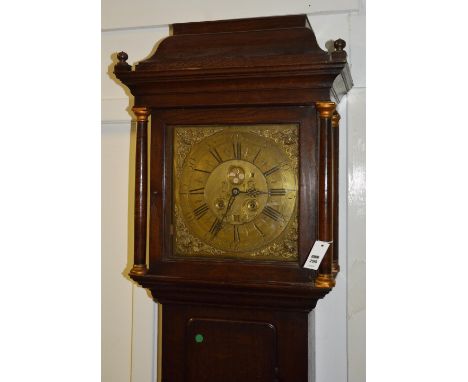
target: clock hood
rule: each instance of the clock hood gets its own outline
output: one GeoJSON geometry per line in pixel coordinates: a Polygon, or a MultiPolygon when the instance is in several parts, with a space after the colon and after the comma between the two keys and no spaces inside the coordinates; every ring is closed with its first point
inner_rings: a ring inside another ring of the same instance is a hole
{"type": "Polygon", "coordinates": [[[155,52],[151,57],[136,64],[134,70],[126,61],[128,57],[124,52],[119,53],[114,73],[131,91],[136,98],[136,104],[148,106],[154,103],[161,107],[178,107],[175,95],[186,94],[183,104],[205,105],[272,104],[308,104],[313,100],[340,99],[353,85],[346,60],[345,43],[342,39],[335,42],[335,52],[325,52],[318,46],[316,37],[305,15],[286,16],[176,24],[172,28],[172,35],[160,42],[155,52]],[[296,91],[296,97],[283,97],[286,90],[296,91]],[[209,92],[214,97],[199,97],[201,92],[209,92]],[[219,87],[223,86],[223,94],[218,96],[219,87]],[[232,92],[226,94],[226,86],[232,92]],[[198,99],[191,99],[195,93],[198,99]]]}

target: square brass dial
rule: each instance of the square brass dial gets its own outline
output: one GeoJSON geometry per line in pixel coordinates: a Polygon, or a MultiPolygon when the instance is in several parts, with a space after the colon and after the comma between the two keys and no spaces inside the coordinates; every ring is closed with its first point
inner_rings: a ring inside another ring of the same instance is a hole
{"type": "Polygon", "coordinates": [[[174,255],[179,256],[265,260],[294,261],[298,260],[298,220],[297,216],[298,192],[298,124],[269,124],[265,125],[236,125],[174,126],[173,187],[173,241],[174,255]]]}

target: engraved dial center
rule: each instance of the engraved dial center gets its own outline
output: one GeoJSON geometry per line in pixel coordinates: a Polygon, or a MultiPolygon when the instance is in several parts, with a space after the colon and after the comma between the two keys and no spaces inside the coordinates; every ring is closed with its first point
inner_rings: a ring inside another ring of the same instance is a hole
{"type": "Polygon", "coordinates": [[[253,220],[260,214],[267,203],[268,199],[268,186],[266,178],[258,167],[248,161],[240,160],[229,160],[218,165],[208,177],[205,187],[205,200],[212,213],[220,219],[224,218],[223,222],[229,224],[244,224],[253,220]],[[252,190],[259,190],[258,195],[252,195],[252,190]],[[229,207],[229,200],[232,196],[235,198],[229,207]]]}

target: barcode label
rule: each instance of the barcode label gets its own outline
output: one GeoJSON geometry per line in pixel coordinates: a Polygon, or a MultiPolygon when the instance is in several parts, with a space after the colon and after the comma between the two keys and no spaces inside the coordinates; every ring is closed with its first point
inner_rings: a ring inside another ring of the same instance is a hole
{"type": "Polygon", "coordinates": [[[313,246],[304,265],[304,268],[316,270],[318,270],[319,266],[323,259],[323,258],[331,243],[331,242],[320,241],[316,241],[313,246]]]}

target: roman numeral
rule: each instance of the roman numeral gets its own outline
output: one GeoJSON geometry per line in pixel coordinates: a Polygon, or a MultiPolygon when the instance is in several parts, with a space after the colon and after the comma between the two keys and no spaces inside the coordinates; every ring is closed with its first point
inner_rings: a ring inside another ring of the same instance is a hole
{"type": "Polygon", "coordinates": [[[278,221],[282,216],[280,212],[276,210],[269,206],[266,206],[262,212],[264,214],[268,217],[275,221],[278,221]]]}
{"type": "Polygon", "coordinates": [[[237,159],[241,159],[242,151],[241,147],[241,143],[240,142],[236,142],[235,145],[233,142],[233,146],[234,158],[237,159]]]}
{"type": "Polygon", "coordinates": [[[216,148],[211,148],[209,151],[210,153],[215,159],[218,163],[222,163],[223,161],[219,153],[216,148]]]}
{"type": "Polygon", "coordinates": [[[252,163],[256,163],[255,162],[259,155],[261,151],[261,150],[260,148],[254,158],[252,163]]]}
{"type": "Polygon", "coordinates": [[[254,223],[253,224],[255,228],[260,234],[263,238],[265,235],[258,226],[254,223]]]}
{"type": "Polygon", "coordinates": [[[276,165],[278,166],[275,166],[269,170],[265,172],[264,171],[264,176],[268,176],[277,171],[280,169],[280,166],[276,165]]]}
{"type": "Polygon", "coordinates": [[[212,235],[214,237],[216,236],[221,229],[222,227],[222,221],[217,218],[216,218],[213,223],[209,231],[212,235]]]}
{"type": "Polygon", "coordinates": [[[194,195],[200,194],[204,194],[204,187],[200,187],[202,188],[193,189],[189,190],[189,194],[194,195]]]}
{"type": "Polygon", "coordinates": [[[193,212],[196,219],[199,220],[209,209],[206,203],[203,204],[195,209],[194,210],[193,212]]]}
{"type": "Polygon", "coordinates": [[[269,195],[274,196],[282,196],[286,195],[286,190],[284,188],[276,189],[273,188],[268,191],[269,195]]]}
{"type": "Polygon", "coordinates": [[[238,225],[233,225],[234,233],[234,242],[240,242],[239,228],[238,225]]]}
{"type": "Polygon", "coordinates": [[[192,170],[205,173],[210,174],[212,173],[209,171],[204,170],[195,168],[192,170]]]}

